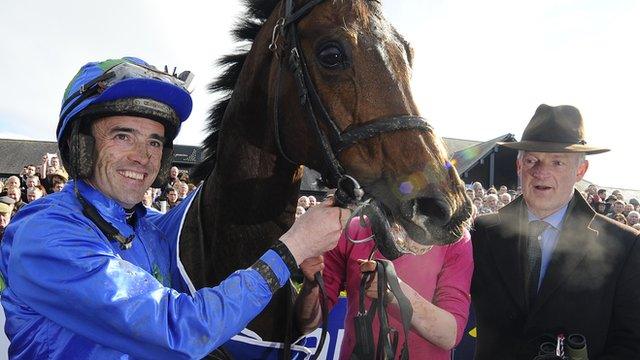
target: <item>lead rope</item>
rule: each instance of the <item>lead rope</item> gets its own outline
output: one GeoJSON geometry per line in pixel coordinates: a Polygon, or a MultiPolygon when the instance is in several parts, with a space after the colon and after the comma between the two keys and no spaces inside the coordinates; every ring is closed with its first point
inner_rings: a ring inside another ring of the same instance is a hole
{"type": "MultiPolygon", "coordinates": [[[[397,276],[391,262],[387,260],[375,259],[376,266],[378,299],[372,300],[369,310],[365,309],[364,300],[366,288],[366,284],[372,273],[366,274],[362,277],[360,285],[359,311],[354,320],[356,342],[351,360],[391,360],[395,358],[398,342],[398,335],[397,330],[389,326],[386,310],[388,303],[385,297],[387,287],[397,300],[400,310],[404,335],[404,341],[400,356],[401,360],[409,360],[408,336],[413,310],[409,301],[401,290],[397,276]],[[377,310],[380,326],[377,349],[374,351],[372,322],[377,310]]],[[[373,250],[368,259],[372,260],[373,250]]]]}

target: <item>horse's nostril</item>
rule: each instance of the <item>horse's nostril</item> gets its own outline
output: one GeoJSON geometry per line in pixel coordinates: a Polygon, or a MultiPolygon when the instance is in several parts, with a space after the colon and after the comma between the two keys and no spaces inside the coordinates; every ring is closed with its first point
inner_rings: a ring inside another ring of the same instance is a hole
{"type": "Polygon", "coordinates": [[[451,219],[452,214],[452,210],[448,203],[444,199],[431,197],[423,197],[415,199],[417,206],[417,212],[424,215],[428,216],[434,224],[439,225],[444,225],[448,223],[451,219]]]}

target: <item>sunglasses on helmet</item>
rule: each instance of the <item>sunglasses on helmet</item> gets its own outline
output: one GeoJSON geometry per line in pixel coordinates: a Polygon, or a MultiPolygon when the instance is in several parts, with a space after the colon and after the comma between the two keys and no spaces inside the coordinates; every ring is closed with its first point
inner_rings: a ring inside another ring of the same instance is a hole
{"type": "Polygon", "coordinates": [[[145,79],[156,80],[177,86],[189,92],[188,87],[195,76],[189,71],[184,71],[179,74],[175,74],[175,67],[173,74],[169,73],[166,65],[164,72],[151,67],[124,61],[103,72],[103,74],[80,86],[81,88],[66,98],[62,106],[64,109],[72,100],[76,99],[59,118],[64,119],[73,109],[83,101],[89,98],[100,94],[110,87],[122,81],[129,79],[145,79]]]}

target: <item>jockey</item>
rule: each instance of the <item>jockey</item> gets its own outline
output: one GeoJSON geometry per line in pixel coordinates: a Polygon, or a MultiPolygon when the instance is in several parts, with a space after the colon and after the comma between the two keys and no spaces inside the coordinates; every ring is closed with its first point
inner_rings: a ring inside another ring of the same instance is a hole
{"type": "Polygon", "coordinates": [[[187,282],[180,272],[181,266],[177,254],[177,233],[164,231],[156,225],[154,217],[169,216],[188,207],[189,198],[167,215],[150,214],[141,203],[147,187],[162,185],[171,165],[173,141],[192,110],[192,99],[187,89],[191,76],[188,71],[176,76],[158,70],[137,58],[127,58],[85,64],[70,83],[64,93],[57,131],[57,139],[62,160],[72,180],[62,191],[44,197],[21,209],[6,229],[0,249],[2,303],[6,316],[5,332],[10,340],[9,358],[16,359],[202,358],[236,334],[267,305],[273,293],[287,281],[291,271],[307,258],[334,247],[339,237],[341,209],[326,204],[300,218],[290,230],[250,268],[237,271],[217,286],[188,293],[187,282]]]}

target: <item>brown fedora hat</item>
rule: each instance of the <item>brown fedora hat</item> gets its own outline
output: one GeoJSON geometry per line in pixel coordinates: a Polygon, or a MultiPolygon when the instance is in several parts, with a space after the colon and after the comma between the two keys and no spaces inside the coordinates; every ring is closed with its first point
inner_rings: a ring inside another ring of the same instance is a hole
{"type": "Polygon", "coordinates": [[[609,149],[601,148],[587,145],[585,138],[585,131],[582,117],[577,108],[568,105],[554,106],[542,104],[537,109],[524,131],[520,142],[500,143],[499,144],[509,148],[526,151],[543,152],[571,152],[591,154],[596,154],[609,151],[609,149]]]}

